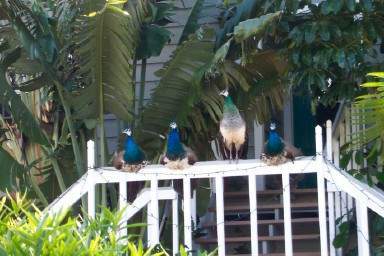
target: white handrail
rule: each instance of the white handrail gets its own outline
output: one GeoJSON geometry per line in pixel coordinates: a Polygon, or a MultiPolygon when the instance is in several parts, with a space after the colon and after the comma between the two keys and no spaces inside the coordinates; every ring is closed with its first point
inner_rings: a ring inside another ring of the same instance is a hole
{"type": "MultiPolygon", "coordinates": [[[[258,255],[257,210],[256,191],[255,182],[257,175],[271,175],[275,174],[282,175],[283,183],[283,194],[285,243],[286,255],[293,255],[290,204],[290,189],[289,178],[291,174],[312,173],[317,173],[318,181],[318,197],[321,255],[335,255],[335,251],[332,245],[332,241],[335,235],[333,224],[329,223],[330,231],[328,235],[326,220],[326,201],[328,197],[328,208],[341,202],[337,196],[340,190],[353,197],[356,202],[359,232],[359,255],[369,255],[369,246],[367,208],[384,217],[384,193],[359,181],[344,171],[339,170],[331,161],[332,154],[327,153],[328,160],[322,156],[322,130],[318,125],[316,132],[317,155],[313,157],[304,157],[297,159],[294,163],[290,162],[277,166],[269,166],[259,160],[241,160],[236,164],[230,164],[226,161],[215,161],[199,162],[186,170],[175,171],[159,165],[150,165],[135,173],[122,172],[109,167],[91,169],[48,207],[46,211],[52,214],[71,206],[83,196],[88,193],[88,210],[92,217],[95,213],[94,196],[94,189],[97,184],[119,183],[119,209],[127,207],[122,223],[126,222],[133,214],[147,205],[148,211],[148,239],[150,246],[159,242],[158,207],[158,201],[166,199],[173,200],[173,255],[178,254],[178,237],[177,194],[173,190],[164,197],[163,188],[157,186],[160,180],[169,180],[182,179],[184,187],[183,195],[184,221],[184,244],[192,251],[192,230],[191,179],[208,178],[216,178],[216,216],[219,256],[225,255],[225,242],[224,191],[223,181],[224,177],[244,176],[248,177],[250,187],[249,189],[252,255],[258,255]],[[127,183],[133,181],[151,181],[151,188],[143,190],[131,205],[126,200],[127,183]],[[325,180],[327,187],[327,197],[325,189],[325,180]]],[[[333,148],[332,143],[333,137],[328,135],[326,139],[327,143],[326,147],[328,151],[333,148]]],[[[330,223],[340,215],[332,209],[333,214],[328,214],[330,223]]],[[[331,124],[327,121],[327,133],[332,133],[331,124]]],[[[126,236],[126,230],[119,235],[126,236]]]]}

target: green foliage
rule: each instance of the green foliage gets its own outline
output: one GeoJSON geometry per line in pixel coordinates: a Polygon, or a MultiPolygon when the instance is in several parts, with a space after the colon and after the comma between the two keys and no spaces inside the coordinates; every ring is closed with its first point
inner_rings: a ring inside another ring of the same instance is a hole
{"type": "Polygon", "coordinates": [[[15,194],[15,198],[9,197],[3,197],[0,201],[0,255],[125,255],[125,254],[138,256],[155,255],[168,255],[160,246],[144,249],[142,241],[135,241],[132,237],[128,237],[128,242],[122,242],[117,236],[119,228],[119,224],[122,212],[112,212],[105,208],[97,215],[95,219],[82,219],[79,217],[71,217],[65,212],[52,216],[40,211],[34,204],[25,199],[25,195],[15,194]]]}
{"type": "Polygon", "coordinates": [[[256,18],[250,19],[248,19],[239,23],[238,25],[234,27],[234,37],[237,42],[241,42],[251,37],[252,36],[259,37],[266,29],[266,28],[280,16],[280,12],[275,12],[277,13],[272,13],[261,16],[256,18]]]}
{"type": "Polygon", "coordinates": [[[205,0],[196,0],[189,14],[189,16],[186,23],[184,27],[178,43],[179,45],[186,40],[188,40],[189,35],[194,33],[198,30],[199,26],[198,21],[199,17],[204,5],[205,0]]]}
{"type": "Polygon", "coordinates": [[[318,4],[313,4],[309,1],[285,0],[272,1],[268,0],[260,1],[243,1],[238,4],[230,6],[222,15],[223,24],[216,42],[216,49],[222,45],[231,37],[239,23],[244,22],[249,24],[251,20],[267,16],[277,12],[281,12],[279,19],[269,25],[258,37],[247,39],[242,46],[242,54],[246,55],[255,51],[274,50],[284,58],[288,60],[287,71],[283,76],[289,85],[297,86],[305,91],[309,89],[315,104],[319,102],[328,105],[333,105],[341,99],[350,99],[360,92],[358,85],[365,73],[381,66],[382,62],[376,58],[377,52],[374,46],[384,35],[383,24],[383,2],[370,0],[357,2],[353,1],[322,1],[318,4]]]}
{"type": "MultiPolygon", "coordinates": [[[[137,45],[140,29],[133,20],[136,16],[132,16],[121,8],[118,4],[106,3],[100,11],[82,15],[77,18],[75,25],[77,29],[72,38],[68,43],[68,48],[75,47],[74,54],[74,58],[78,59],[79,63],[72,79],[66,81],[66,86],[69,90],[67,97],[71,104],[74,110],[74,118],[81,120],[84,119],[94,119],[100,117],[100,111],[114,114],[122,120],[129,121],[132,119],[133,88],[132,73],[133,68],[131,62],[135,53],[135,49],[137,45]],[[78,78],[82,78],[81,81],[86,86],[80,87],[76,82],[78,78]]],[[[64,67],[72,64],[64,62],[64,67]]]]}
{"type": "Polygon", "coordinates": [[[163,27],[165,25],[171,21],[172,12],[173,8],[174,8],[172,2],[162,1],[152,3],[148,1],[147,5],[148,13],[146,17],[144,17],[143,24],[140,35],[140,42],[138,45],[136,52],[136,59],[144,59],[149,58],[153,56],[159,56],[164,46],[170,39],[171,34],[170,31],[163,27]]]}

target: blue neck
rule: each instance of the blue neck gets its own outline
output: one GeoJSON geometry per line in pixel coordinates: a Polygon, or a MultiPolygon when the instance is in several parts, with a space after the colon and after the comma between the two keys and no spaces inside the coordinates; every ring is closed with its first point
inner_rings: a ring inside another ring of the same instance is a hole
{"type": "Polygon", "coordinates": [[[177,129],[171,129],[171,130],[168,135],[167,152],[167,156],[170,160],[174,160],[182,158],[185,156],[185,151],[181,143],[179,133],[177,129]]]}
{"type": "Polygon", "coordinates": [[[267,147],[267,153],[271,155],[274,155],[282,153],[284,148],[284,144],[283,144],[282,140],[278,134],[275,130],[271,130],[269,133],[267,147]]]}
{"type": "Polygon", "coordinates": [[[142,162],[144,159],[144,155],[143,153],[132,137],[133,136],[128,136],[126,139],[124,148],[125,152],[124,157],[124,161],[128,163],[128,164],[132,164],[142,162]]]}

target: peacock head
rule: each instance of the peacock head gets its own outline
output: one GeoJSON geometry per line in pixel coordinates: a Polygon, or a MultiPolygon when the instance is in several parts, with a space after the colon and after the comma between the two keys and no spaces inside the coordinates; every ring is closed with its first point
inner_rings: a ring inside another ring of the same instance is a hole
{"type": "Polygon", "coordinates": [[[272,122],[270,125],[270,130],[273,131],[276,129],[276,123],[272,122]]]}
{"type": "Polygon", "coordinates": [[[132,132],[130,128],[128,128],[124,130],[123,133],[127,135],[127,136],[131,136],[132,134],[132,132]]]}
{"type": "Polygon", "coordinates": [[[171,122],[170,125],[171,130],[172,129],[176,129],[177,127],[177,126],[176,122],[171,122]]]}
{"type": "Polygon", "coordinates": [[[222,91],[221,90],[220,95],[223,95],[224,97],[228,97],[229,94],[228,89],[226,89],[222,91]]]}

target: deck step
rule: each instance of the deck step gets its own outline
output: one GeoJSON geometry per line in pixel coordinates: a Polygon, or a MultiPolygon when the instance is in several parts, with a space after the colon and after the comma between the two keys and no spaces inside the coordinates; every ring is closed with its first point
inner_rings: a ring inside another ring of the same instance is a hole
{"type": "MultiPolygon", "coordinates": [[[[312,188],[308,189],[291,189],[291,194],[317,194],[317,189],[315,188],[312,188]]],[[[249,192],[247,191],[227,191],[229,192],[225,192],[224,195],[226,197],[236,197],[247,196],[248,198],[249,192]]],[[[277,189],[279,190],[265,190],[257,191],[257,195],[279,195],[283,193],[283,190],[281,189],[277,189]]]]}
{"type": "MultiPolygon", "coordinates": [[[[240,237],[226,237],[225,240],[226,243],[233,243],[248,242],[252,241],[250,236],[242,236],[240,237]]],[[[319,239],[320,235],[318,234],[305,234],[301,235],[294,235],[292,236],[293,240],[310,240],[319,239]]],[[[259,236],[258,239],[260,241],[284,241],[285,237],[283,236],[259,236]]],[[[202,244],[212,244],[217,243],[217,238],[208,238],[203,237],[196,239],[196,242],[202,244]]]]}
{"type": "MultiPolygon", "coordinates": [[[[243,211],[251,209],[249,207],[249,203],[244,203],[242,204],[233,204],[225,206],[224,205],[224,210],[233,212],[234,211],[243,211]]],[[[291,203],[291,208],[313,208],[318,207],[317,201],[313,201],[315,202],[301,202],[291,203]]],[[[270,204],[259,204],[257,205],[257,209],[263,210],[270,209],[275,209],[284,208],[283,204],[281,203],[274,203],[270,204]]],[[[216,212],[216,207],[210,207],[209,206],[208,211],[212,212],[216,212]]]]}
{"type": "MultiPolygon", "coordinates": [[[[260,225],[279,224],[284,224],[284,219],[272,219],[270,220],[259,220],[256,222],[260,225]]],[[[317,218],[294,218],[296,219],[292,219],[292,223],[315,223],[319,221],[319,219],[317,218]]],[[[250,221],[248,220],[243,221],[239,220],[240,221],[226,221],[225,224],[227,226],[248,226],[250,225],[250,221]]],[[[217,226],[216,222],[209,222],[204,224],[201,226],[204,228],[214,227],[217,226]]]]}

